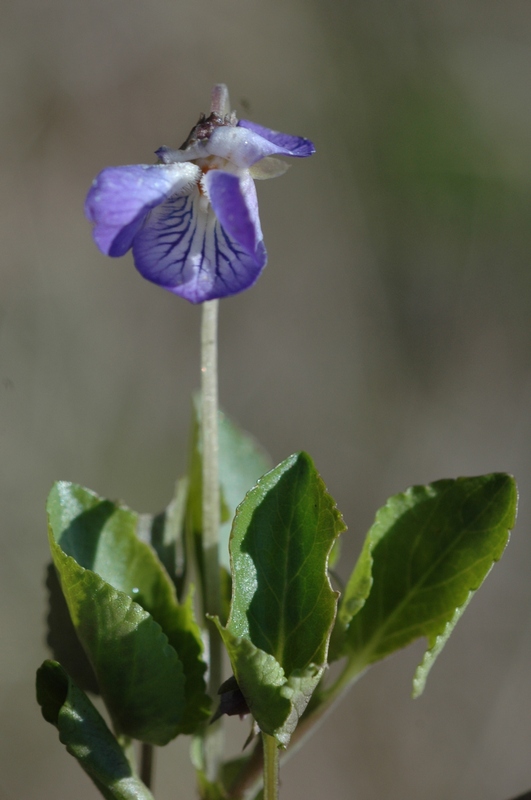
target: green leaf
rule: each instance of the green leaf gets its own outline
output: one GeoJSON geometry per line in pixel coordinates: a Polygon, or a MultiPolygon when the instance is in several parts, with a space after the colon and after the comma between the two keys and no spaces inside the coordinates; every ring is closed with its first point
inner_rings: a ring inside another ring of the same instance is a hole
{"type": "Polygon", "coordinates": [[[177,481],[174,496],[165,510],[155,515],[145,514],[139,515],[138,520],[137,534],[140,539],[152,546],[174,584],[176,588],[178,596],[181,600],[186,576],[186,566],[185,551],[183,539],[188,488],[188,481],[185,477],[177,481]]]}
{"type": "Polygon", "coordinates": [[[221,412],[219,418],[220,483],[223,500],[226,509],[225,520],[220,527],[220,563],[230,573],[231,567],[229,549],[229,541],[233,519],[237,508],[247,493],[266,472],[270,470],[273,465],[269,457],[252,436],[238,427],[221,412]]]}
{"type": "Polygon", "coordinates": [[[232,530],[230,543],[233,583],[230,617],[226,627],[218,626],[225,642],[239,686],[255,719],[262,730],[274,736],[281,745],[286,745],[326,665],[329,635],[334,621],[338,594],[331,589],[327,573],[328,556],[335,540],[344,528],[342,519],[309,457],[303,453],[290,457],[264,476],[248,494],[238,508],[232,530]]]}
{"type": "Polygon", "coordinates": [[[379,510],[349,584],[338,617],[337,653],[347,654],[351,665],[358,671],[420,637],[427,637],[428,648],[414,678],[414,697],[422,692],[430,669],[474,593],[502,554],[515,520],[517,500],[517,489],[513,478],[503,473],[477,477],[439,481],[427,486],[417,486],[393,497],[379,510]]]}
{"type": "Polygon", "coordinates": [[[178,733],[184,710],[184,679],[182,665],[159,625],[145,611],[122,592],[118,592],[93,572],[80,568],[72,558],[64,558],[58,548],[53,555],[60,575],[64,594],[77,632],[97,676],[101,692],[116,728],[119,732],[152,744],[164,745],[178,733]]]}
{"type": "MultiPolygon", "coordinates": [[[[219,463],[220,485],[222,500],[220,535],[219,542],[220,565],[230,573],[229,539],[232,522],[237,506],[262,475],[271,468],[270,459],[250,435],[238,427],[220,412],[218,417],[219,433],[219,463]]],[[[190,527],[196,535],[200,535],[202,528],[202,509],[201,504],[202,482],[202,452],[200,438],[200,405],[197,400],[194,404],[194,419],[191,456],[189,471],[189,490],[187,515],[190,527]]]]}
{"type": "Polygon", "coordinates": [[[179,733],[193,731],[208,715],[209,701],[204,692],[204,663],[201,658],[200,632],[193,618],[191,599],[183,605],[178,605],[173,584],[151,548],[137,537],[138,515],[78,486],[60,482],[53,487],[48,503],[50,548],[73,624],[98,679],[102,694],[118,731],[153,744],[164,744],[179,733]]]}
{"type": "Polygon", "coordinates": [[[79,761],[80,765],[90,777],[106,800],[153,800],[153,796],[146,786],[134,773],[124,752],[99,713],[87,697],[69,677],[65,670],[55,661],[45,661],[37,673],[37,696],[44,718],[58,728],[60,741],[66,746],[67,751],[79,761]]]}
{"type": "Polygon", "coordinates": [[[95,674],[82,646],[74,628],[58,577],[55,566],[52,561],[47,567],[46,576],[46,586],[48,590],[47,644],[53,655],[54,660],[61,663],[71,677],[82,690],[99,694],[99,687],[95,674]]]}

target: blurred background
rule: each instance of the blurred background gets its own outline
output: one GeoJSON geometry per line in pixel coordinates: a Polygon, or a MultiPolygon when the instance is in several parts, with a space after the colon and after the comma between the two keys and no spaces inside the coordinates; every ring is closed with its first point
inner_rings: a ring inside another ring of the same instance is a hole
{"type": "MultiPolygon", "coordinates": [[[[361,0],[25,0],[4,0],[0,9],[1,261],[0,324],[1,549],[0,746],[1,800],[96,799],[96,791],[41,716],[34,698],[34,672],[44,658],[47,547],[44,502],[54,479],[73,480],[142,511],[157,511],[169,501],[175,477],[185,469],[192,393],[199,385],[198,352],[200,310],[140,279],[128,255],[115,262],[98,253],[83,215],[83,199],[94,175],[107,164],[151,163],[160,144],[178,147],[209,102],[212,83],[225,81],[239,116],[316,141],[317,156],[294,163],[285,177],[257,185],[269,264],[254,289],[222,302],[220,326],[221,398],[223,409],[262,442],[276,463],[299,448],[310,452],[349,525],[343,548],[343,575],[347,576],[376,510],[393,492],[444,477],[508,470],[517,476],[521,493],[519,521],[510,546],[457,627],[418,701],[410,700],[412,674],[422,652],[421,642],[373,668],[282,772],[282,797],[433,800],[505,800],[531,787],[531,413],[531,9],[525,0],[361,0]]],[[[156,800],[189,800],[195,796],[185,740],[159,752],[156,800]]],[[[230,722],[234,747],[241,747],[248,727],[230,722]]]]}

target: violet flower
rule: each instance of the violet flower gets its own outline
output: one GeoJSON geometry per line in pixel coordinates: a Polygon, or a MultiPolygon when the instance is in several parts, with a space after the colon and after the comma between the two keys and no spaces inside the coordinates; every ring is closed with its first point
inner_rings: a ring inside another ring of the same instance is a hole
{"type": "Polygon", "coordinates": [[[273,156],[307,157],[315,152],[310,140],[277,132],[238,118],[229,111],[227,88],[220,84],[213,89],[211,114],[202,117],[178,151],[163,147],[156,151],[160,163],[105,168],[95,179],[86,199],[85,214],[94,225],[93,234],[96,244],[104,254],[115,257],[123,255],[132,247],[135,266],[143,277],[195,304],[235,294],[253,285],[266,264],[267,256],[260,224],[254,179],[276,177],[286,171],[287,165],[273,156]]]}

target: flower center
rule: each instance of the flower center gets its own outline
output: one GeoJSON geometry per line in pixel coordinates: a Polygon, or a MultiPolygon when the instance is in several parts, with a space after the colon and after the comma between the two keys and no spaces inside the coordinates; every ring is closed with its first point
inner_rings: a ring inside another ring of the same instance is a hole
{"type": "Polygon", "coordinates": [[[227,159],[213,155],[211,155],[204,157],[193,160],[193,163],[197,165],[202,171],[202,175],[197,184],[201,198],[208,199],[204,186],[203,178],[206,174],[208,172],[213,169],[221,169],[226,170],[228,163],[227,159]]]}

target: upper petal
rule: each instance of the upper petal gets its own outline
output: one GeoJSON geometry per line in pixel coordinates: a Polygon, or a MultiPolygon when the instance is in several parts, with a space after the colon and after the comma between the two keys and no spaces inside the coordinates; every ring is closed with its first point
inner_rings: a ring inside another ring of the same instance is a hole
{"type": "Polygon", "coordinates": [[[244,120],[240,120],[237,126],[226,125],[216,128],[208,138],[195,143],[184,150],[172,150],[166,147],[159,148],[157,154],[166,164],[216,156],[227,160],[239,168],[249,168],[258,161],[269,156],[276,155],[303,157],[313,154],[315,150],[313,143],[306,139],[276,132],[244,120]]]}
{"type": "Polygon", "coordinates": [[[99,173],[88,193],[85,204],[85,215],[94,224],[93,235],[97,245],[104,254],[112,256],[121,256],[129,249],[149,210],[163,202],[173,195],[191,190],[201,175],[201,171],[196,165],[189,163],[182,164],[136,165],[108,168],[99,173]]]}
{"type": "Polygon", "coordinates": [[[146,218],[143,226],[134,238],[133,251],[135,265],[143,277],[183,297],[193,303],[229,296],[250,287],[257,279],[267,260],[267,255],[262,240],[257,241],[253,254],[248,253],[253,244],[244,234],[245,246],[222,226],[212,207],[195,188],[191,194],[173,198],[153,209],[146,218]]]}
{"type": "MultiPolygon", "coordinates": [[[[226,126],[215,129],[205,146],[205,151],[212,155],[227,159],[239,168],[248,168],[261,159],[274,155],[283,155],[287,156],[300,155],[310,155],[313,150],[313,145],[306,140],[298,139],[300,153],[293,142],[297,137],[284,137],[283,133],[277,136],[287,138],[294,145],[293,150],[271,138],[267,138],[256,131],[241,125],[241,120],[238,126],[226,126]]],[[[267,129],[261,129],[260,126],[255,126],[260,130],[270,133],[267,129]]]]}
{"type": "Polygon", "coordinates": [[[279,148],[275,153],[297,157],[306,157],[315,153],[315,145],[309,140],[304,138],[282,133],[271,129],[269,129],[247,120],[239,120],[238,126],[254,132],[271,143],[279,148]]]}

